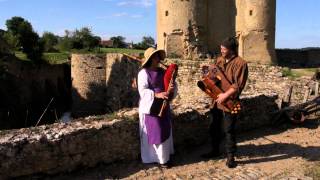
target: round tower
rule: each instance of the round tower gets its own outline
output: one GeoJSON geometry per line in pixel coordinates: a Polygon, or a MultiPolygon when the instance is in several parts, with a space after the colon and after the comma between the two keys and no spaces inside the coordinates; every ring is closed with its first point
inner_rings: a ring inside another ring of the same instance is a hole
{"type": "Polygon", "coordinates": [[[275,26],[276,4],[276,0],[236,0],[237,15],[236,16],[236,34],[239,40],[239,55],[249,62],[258,62],[264,64],[268,64],[276,62],[275,51],[275,26]]]}
{"type": "Polygon", "coordinates": [[[157,49],[166,49],[168,57],[172,56],[192,58],[206,51],[207,41],[206,37],[207,25],[207,12],[208,8],[207,3],[208,0],[167,0],[165,1],[161,0],[157,0],[157,49]]]}

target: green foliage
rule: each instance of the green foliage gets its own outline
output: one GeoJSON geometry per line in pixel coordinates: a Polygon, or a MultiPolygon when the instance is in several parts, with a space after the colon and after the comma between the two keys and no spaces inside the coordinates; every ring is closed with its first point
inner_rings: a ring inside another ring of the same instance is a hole
{"type": "Polygon", "coordinates": [[[155,40],[150,36],[146,37],[143,37],[142,42],[139,43],[134,45],[133,47],[136,49],[142,49],[144,50],[150,47],[154,47],[155,45],[155,40]]]}
{"type": "Polygon", "coordinates": [[[140,54],[145,52],[143,50],[135,49],[118,48],[117,48],[100,48],[100,52],[103,53],[120,53],[135,54],[140,54]]]}
{"type": "Polygon", "coordinates": [[[121,36],[115,36],[117,37],[112,37],[109,39],[113,41],[113,48],[124,48],[126,47],[125,38],[121,36]]]}
{"type": "Polygon", "coordinates": [[[12,33],[6,32],[3,35],[3,39],[7,42],[10,50],[18,50],[19,48],[19,41],[18,37],[13,35],[12,33]]]}
{"type": "Polygon", "coordinates": [[[58,50],[54,47],[58,44],[59,37],[50,32],[44,32],[42,36],[41,41],[43,42],[44,46],[44,51],[47,52],[55,52],[58,50]]]}
{"type": "Polygon", "coordinates": [[[85,49],[89,51],[90,51],[98,47],[101,40],[101,38],[97,36],[94,36],[91,31],[88,27],[84,27],[83,29],[77,30],[77,29],[73,32],[66,30],[65,32],[65,36],[62,38],[60,40],[57,46],[60,51],[69,51],[72,49],[85,49]]]}
{"type": "MultiPolygon", "coordinates": [[[[9,35],[7,36],[10,37],[15,37],[18,41],[15,45],[14,49],[19,49],[21,45],[22,51],[26,54],[28,59],[30,59],[35,62],[38,63],[41,61],[43,49],[43,43],[41,42],[39,37],[37,33],[33,31],[32,25],[27,21],[24,19],[20,17],[13,17],[5,22],[8,30],[9,35]]],[[[10,44],[13,45],[12,43],[14,42],[14,38],[10,39],[10,44]]]]}

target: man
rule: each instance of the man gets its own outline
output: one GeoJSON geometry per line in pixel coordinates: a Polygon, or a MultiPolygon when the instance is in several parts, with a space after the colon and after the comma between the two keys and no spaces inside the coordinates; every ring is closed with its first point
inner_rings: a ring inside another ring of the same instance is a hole
{"type": "Polygon", "coordinates": [[[201,156],[207,158],[211,158],[220,156],[219,146],[223,137],[222,132],[225,134],[226,142],[225,146],[227,155],[227,160],[226,164],[229,168],[233,168],[237,166],[234,157],[236,149],[235,125],[238,118],[238,114],[232,114],[223,110],[224,108],[220,105],[232,96],[238,98],[242,91],[246,83],[248,76],[248,69],[247,64],[242,58],[238,56],[238,41],[234,38],[226,38],[221,44],[221,56],[217,58],[216,64],[224,73],[226,77],[231,83],[230,88],[223,93],[219,94],[217,99],[213,103],[210,112],[212,116],[213,120],[210,126],[210,133],[212,140],[212,150],[208,153],[201,156]]]}

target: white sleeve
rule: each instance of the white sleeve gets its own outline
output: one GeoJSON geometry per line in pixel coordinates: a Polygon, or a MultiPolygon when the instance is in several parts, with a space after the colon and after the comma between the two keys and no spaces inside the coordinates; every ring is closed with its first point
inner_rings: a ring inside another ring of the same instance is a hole
{"type": "Polygon", "coordinates": [[[140,113],[149,114],[150,114],[150,110],[153,102],[154,100],[154,91],[150,89],[149,90],[148,77],[146,70],[144,69],[142,69],[138,74],[138,89],[140,97],[139,110],[140,113]]]}

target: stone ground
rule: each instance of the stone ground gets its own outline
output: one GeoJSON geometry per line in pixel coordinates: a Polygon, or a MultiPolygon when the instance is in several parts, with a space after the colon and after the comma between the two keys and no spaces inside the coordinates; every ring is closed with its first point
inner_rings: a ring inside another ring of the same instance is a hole
{"type": "Polygon", "coordinates": [[[167,179],[241,179],[320,179],[320,120],[310,120],[301,125],[284,124],[278,127],[268,127],[247,132],[238,135],[238,154],[236,159],[238,163],[238,167],[234,169],[228,169],[225,165],[225,159],[222,157],[215,159],[208,160],[200,158],[200,154],[207,152],[210,148],[209,144],[190,149],[179,150],[173,158],[173,167],[169,169],[163,169],[154,164],[143,165],[139,160],[131,162],[119,162],[112,164],[101,164],[94,168],[88,169],[80,169],[74,172],[52,176],[34,176],[26,179],[46,179],[50,180],[71,179],[78,179],[80,180],[91,179],[167,179]]]}

